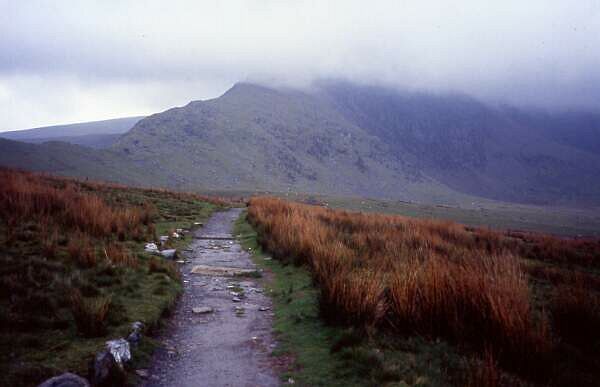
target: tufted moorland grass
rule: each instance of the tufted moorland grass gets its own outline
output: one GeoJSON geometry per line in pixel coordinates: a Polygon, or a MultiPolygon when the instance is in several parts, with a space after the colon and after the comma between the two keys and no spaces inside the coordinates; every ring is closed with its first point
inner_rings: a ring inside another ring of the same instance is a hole
{"type": "MultiPolygon", "coordinates": [[[[195,222],[207,219],[212,211],[227,204],[223,201],[190,194],[127,187],[0,169],[0,353],[0,385],[36,385],[44,379],[68,370],[86,376],[88,362],[107,340],[128,335],[132,321],[144,321],[148,334],[158,327],[162,316],[169,311],[181,290],[176,264],[164,261],[155,265],[155,259],[143,251],[144,242],[153,240],[158,233],[173,228],[189,228],[195,222]]],[[[149,357],[154,342],[148,338],[135,351],[136,366],[149,357]]],[[[174,243],[181,247],[190,240],[188,236],[174,243]]]]}
{"type": "Polygon", "coordinates": [[[328,326],[351,327],[370,337],[379,338],[389,336],[400,338],[422,337],[433,343],[442,338],[482,367],[470,367],[473,384],[516,384],[516,375],[529,382],[558,385],[570,384],[593,385],[598,376],[600,338],[591,326],[598,318],[597,268],[600,261],[600,241],[593,239],[568,239],[539,234],[503,232],[471,228],[452,222],[337,211],[265,197],[251,199],[247,217],[257,231],[260,244],[282,263],[307,267],[318,290],[318,314],[328,326]],[[553,270],[531,270],[532,264],[553,267],[553,270]]]}

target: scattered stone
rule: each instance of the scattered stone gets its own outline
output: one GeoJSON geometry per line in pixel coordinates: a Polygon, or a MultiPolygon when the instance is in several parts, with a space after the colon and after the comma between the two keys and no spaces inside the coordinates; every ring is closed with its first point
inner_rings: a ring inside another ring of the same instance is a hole
{"type": "Polygon", "coordinates": [[[260,306],[259,311],[268,311],[271,309],[268,307],[261,307],[260,306]]]}
{"type": "Polygon", "coordinates": [[[183,260],[177,260],[176,263],[181,264],[185,264],[185,261],[183,260]]]}
{"type": "Polygon", "coordinates": [[[194,225],[197,226],[201,226],[204,224],[201,222],[194,222],[194,225]]]}
{"type": "Polygon", "coordinates": [[[179,234],[183,233],[184,230],[181,228],[177,228],[176,231],[176,233],[180,233],[179,234]]]}
{"type": "Polygon", "coordinates": [[[219,291],[223,289],[218,287],[214,287],[213,286],[212,291],[219,291]]]}
{"type": "Polygon", "coordinates": [[[241,299],[237,297],[233,297],[232,300],[234,302],[239,302],[243,301],[241,299]]]}
{"type": "Polygon", "coordinates": [[[67,372],[49,379],[40,384],[38,387],[88,387],[90,386],[89,382],[85,379],[75,374],[67,372]]]}
{"type": "Polygon", "coordinates": [[[159,251],[158,247],[155,243],[151,242],[152,243],[146,243],[144,248],[146,252],[153,253],[158,253],[159,251]]]}
{"type": "Polygon", "coordinates": [[[204,314],[211,313],[213,312],[213,308],[211,307],[195,307],[191,309],[194,314],[204,314]]]}
{"type": "Polygon", "coordinates": [[[208,275],[217,276],[235,276],[250,275],[258,273],[256,269],[251,269],[228,267],[215,266],[201,265],[197,265],[192,268],[191,273],[194,274],[208,275]]]}
{"type": "Polygon", "coordinates": [[[266,261],[270,261],[273,259],[270,257],[269,257],[262,258],[266,261]]]}
{"type": "Polygon", "coordinates": [[[106,342],[107,348],[114,358],[117,363],[122,367],[124,362],[128,362],[131,358],[130,345],[125,339],[121,338],[120,339],[112,340],[106,342]]]}
{"type": "Polygon", "coordinates": [[[241,292],[237,292],[231,291],[230,294],[231,295],[235,297],[241,297],[243,293],[241,292]]]}
{"type": "Polygon", "coordinates": [[[132,330],[133,330],[127,338],[127,341],[131,344],[136,345],[141,339],[141,332],[144,326],[142,322],[138,321],[137,321],[133,323],[132,324],[132,330]]]}
{"type": "Polygon", "coordinates": [[[289,378],[288,380],[288,384],[295,384],[295,380],[293,378],[289,378]]]}
{"type": "Polygon", "coordinates": [[[166,250],[162,250],[160,253],[161,255],[167,259],[171,259],[175,257],[176,253],[176,249],[168,249],[166,250]]]}
{"type": "Polygon", "coordinates": [[[169,239],[169,237],[167,236],[160,236],[159,239],[161,243],[164,243],[168,241],[169,239]]]}
{"type": "Polygon", "coordinates": [[[141,321],[137,321],[132,323],[132,329],[135,331],[141,331],[143,329],[144,325],[141,321]]]}
{"type": "Polygon", "coordinates": [[[149,374],[148,370],[144,369],[139,369],[134,372],[140,377],[143,378],[148,378],[149,376],[149,374]]]}
{"type": "Polygon", "coordinates": [[[90,381],[93,386],[125,386],[126,374],[121,364],[117,362],[112,353],[108,350],[105,350],[98,353],[91,364],[90,373],[90,381]]]}
{"type": "Polygon", "coordinates": [[[134,332],[131,332],[127,338],[127,340],[130,344],[135,345],[141,340],[141,333],[139,332],[134,332]]]}
{"type": "Polygon", "coordinates": [[[172,233],[171,237],[177,239],[179,239],[181,237],[177,232],[173,232],[175,233],[172,233]]]}

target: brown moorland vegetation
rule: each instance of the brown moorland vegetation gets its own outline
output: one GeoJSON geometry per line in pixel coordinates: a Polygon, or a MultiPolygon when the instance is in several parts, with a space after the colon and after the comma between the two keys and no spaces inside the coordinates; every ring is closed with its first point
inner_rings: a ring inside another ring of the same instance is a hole
{"type": "Polygon", "coordinates": [[[193,222],[206,219],[214,208],[225,204],[224,200],[187,193],[126,187],[18,171],[0,168],[0,385],[36,385],[45,378],[67,370],[85,375],[88,362],[107,339],[126,335],[133,321],[141,320],[151,329],[174,301],[180,288],[179,274],[176,264],[143,252],[144,242],[155,240],[171,229],[192,226],[193,222]]]}
{"type": "Polygon", "coordinates": [[[258,232],[262,245],[280,260],[308,266],[320,291],[320,309],[323,319],[334,324],[353,325],[372,335],[380,331],[445,339],[466,351],[480,355],[487,369],[474,379],[492,381],[499,380],[493,365],[535,383],[559,385],[594,385],[600,376],[600,335],[594,327],[600,321],[597,267],[600,261],[600,241],[564,239],[545,235],[500,232],[469,228],[453,222],[415,219],[404,217],[337,211],[265,197],[250,200],[248,218],[258,232]]]}

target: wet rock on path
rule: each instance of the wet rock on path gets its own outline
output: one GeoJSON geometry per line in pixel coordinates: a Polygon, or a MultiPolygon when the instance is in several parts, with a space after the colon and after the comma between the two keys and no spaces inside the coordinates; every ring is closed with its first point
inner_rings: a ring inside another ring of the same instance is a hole
{"type": "Polygon", "coordinates": [[[249,255],[233,238],[232,232],[233,224],[242,210],[232,209],[227,211],[215,213],[206,225],[197,232],[190,248],[185,253],[186,263],[182,265],[184,292],[160,340],[161,345],[155,354],[147,376],[142,382],[142,386],[276,386],[280,384],[268,357],[275,346],[271,333],[272,316],[270,299],[264,295],[255,278],[232,275],[222,270],[214,274],[201,269],[192,274],[192,268],[198,265],[255,270],[249,255]]]}

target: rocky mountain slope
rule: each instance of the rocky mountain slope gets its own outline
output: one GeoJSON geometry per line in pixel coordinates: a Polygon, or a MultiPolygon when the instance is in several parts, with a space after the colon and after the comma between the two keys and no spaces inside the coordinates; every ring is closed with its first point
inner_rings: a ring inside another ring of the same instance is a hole
{"type": "Polygon", "coordinates": [[[509,201],[544,203],[574,202],[591,203],[600,201],[600,115],[576,113],[548,114],[503,108],[493,108],[464,95],[435,95],[416,93],[405,93],[373,87],[363,87],[342,83],[325,83],[322,88],[323,92],[344,116],[391,146],[394,154],[412,155],[419,171],[454,189],[474,195],[509,201]]]}
{"type": "MultiPolygon", "coordinates": [[[[310,91],[275,89],[244,83],[237,84],[219,98],[195,102],[141,119],[131,130],[121,136],[109,149],[86,154],[79,148],[69,156],[82,155],[82,163],[64,162],[56,144],[37,148],[61,168],[60,173],[134,180],[144,184],[164,185],[174,188],[291,191],[413,200],[442,203],[464,203],[483,197],[505,201],[574,206],[600,205],[600,115],[575,113],[543,113],[504,107],[491,107],[465,95],[433,95],[329,81],[317,83],[310,91]]],[[[24,157],[5,144],[4,149],[10,156],[0,155],[0,164],[10,157],[11,165],[37,169],[48,169],[36,157],[34,148],[24,157]]]]}
{"type": "Polygon", "coordinates": [[[447,189],[438,183],[421,175],[408,159],[396,156],[387,144],[350,121],[319,97],[295,91],[281,91],[248,84],[237,84],[221,97],[207,101],[198,101],[151,116],[141,121],[115,144],[114,150],[130,158],[135,163],[168,177],[170,184],[182,186],[192,185],[196,182],[222,189],[263,189],[283,191],[287,190],[369,196],[406,197],[421,194],[431,198],[445,193],[447,189]]]}

